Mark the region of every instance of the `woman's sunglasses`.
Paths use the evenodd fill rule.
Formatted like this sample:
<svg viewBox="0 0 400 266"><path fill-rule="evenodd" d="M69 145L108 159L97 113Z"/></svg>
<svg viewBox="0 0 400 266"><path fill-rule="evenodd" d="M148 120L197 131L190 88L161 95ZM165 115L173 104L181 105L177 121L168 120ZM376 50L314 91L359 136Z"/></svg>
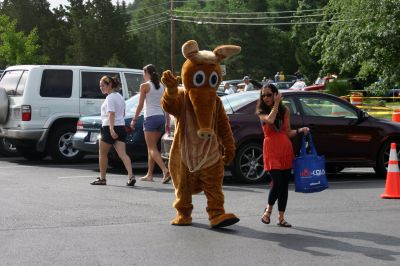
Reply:
<svg viewBox="0 0 400 266"><path fill-rule="evenodd" d="M271 97L274 95L271 93L267 93L265 94L261 94L261 96L262 98L267 97Z"/></svg>

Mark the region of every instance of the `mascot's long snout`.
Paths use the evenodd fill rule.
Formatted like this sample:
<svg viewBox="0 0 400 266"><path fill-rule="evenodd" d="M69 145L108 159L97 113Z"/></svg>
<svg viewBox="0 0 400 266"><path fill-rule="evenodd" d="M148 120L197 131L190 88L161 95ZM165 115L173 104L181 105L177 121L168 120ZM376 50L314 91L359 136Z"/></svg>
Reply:
<svg viewBox="0 0 400 266"><path fill-rule="evenodd" d="M215 89L207 85L198 86L193 83L194 71L201 69L208 73L215 71L217 72L219 77L221 77L221 73L220 62L229 57L240 52L241 48L239 46L231 45L223 45L219 46L212 51L200 51L197 42L193 40L189 40L182 47L182 53L187 60L184 64L182 73L183 83L186 88L196 116L199 128L197 135L202 139L210 139L215 134L212 129L214 121L214 116L216 112L216 99L217 95ZM205 80L208 81L207 75Z"/></svg>
<svg viewBox="0 0 400 266"><path fill-rule="evenodd" d="M199 128L197 135L202 139L209 139L213 136L214 132L212 129L212 124L214 120L213 115L215 114L216 102L216 97L218 97L215 91L211 89L207 89L201 88L203 89L192 89L188 91L189 98L192 104Z"/></svg>

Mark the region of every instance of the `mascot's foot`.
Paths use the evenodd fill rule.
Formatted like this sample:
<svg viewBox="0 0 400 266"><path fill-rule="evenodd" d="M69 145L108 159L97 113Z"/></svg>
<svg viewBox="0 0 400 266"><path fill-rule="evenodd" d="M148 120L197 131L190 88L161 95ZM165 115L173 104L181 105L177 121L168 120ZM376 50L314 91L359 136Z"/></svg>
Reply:
<svg viewBox="0 0 400 266"><path fill-rule="evenodd" d="M192 225L192 217L187 217L179 215L178 215L171 221L171 225L180 226L188 226Z"/></svg>
<svg viewBox="0 0 400 266"><path fill-rule="evenodd" d="M229 226L239 222L240 219L233 214L229 213L225 214L223 214L214 218L210 220L210 226L213 228L219 228Z"/></svg>

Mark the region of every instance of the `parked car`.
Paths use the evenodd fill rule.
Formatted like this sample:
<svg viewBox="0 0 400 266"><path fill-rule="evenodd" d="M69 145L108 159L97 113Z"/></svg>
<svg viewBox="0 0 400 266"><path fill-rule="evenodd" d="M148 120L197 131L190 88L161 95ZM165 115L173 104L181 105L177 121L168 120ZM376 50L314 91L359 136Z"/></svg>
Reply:
<svg viewBox="0 0 400 266"><path fill-rule="evenodd" d="M278 90L283 90L288 89L295 83L293 82L272 82L274 83L270 83L272 84L276 87L277 87Z"/></svg>
<svg viewBox="0 0 400 266"><path fill-rule="evenodd" d="M139 93L126 101L126 112L125 121L127 134L126 145L126 150L132 161L143 161L147 160L147 147L145 141L143 129L143 111L139 117L135 124L135 128L133 131L130 127L130 123L136 111L139 101ZM99 140L100 136L100 130L102 122L100 114L96 115L80 117L77 123L77 130L72 139L72 146L76 149L88 153L98 153ZM109 155L109 164L116 167L122 166L122 162L119 158L114 149L112 149Z"/></svg>
<svg viewBox="0 0 400 266"><path fill-rule="evenodd" d="M337 78L337 76L335 75L327 75L329 76L322 77L318 77L314 84L309 86L305 86L302 90L307 91L318 91L325 90L327 84Z"/></svg>
<svg viewBox="0 0 400 266"><path fill-rule="evenodd" d="M306 126L310 128L318 154L326 156L327 172L338 172L347 167L373 167L378 175L382 177L386 176L390 146L391 142L396 142L400 148L400 124L387 120L375 118L346 101L329 94L318 92L310 92L286 90L282 90L284 104L289 108L291 115L291 123L292 129ZM263 134L259 119L255 112L256 103L259 98L260 92L256 91L228 95L221 98L232 128L236 146L236 153L234 161L229 167L234 177L249 183L257 182L266 177L264 170L262 154ZM169 151L173 138L173 134L164 134L162 138L162 157L167 160L169 156ZM295 153L298 153L300 146L300 136L293 139Z"/></svg>
<svg viewBox="0 0 400 266"><path fill-rule="evenodd" d="M54 160L65 163L78 161L83 157L84 153L73 148L71 142L72 136L76 129L76 123L81 116L98 113L105 97L99 89L99 79L104 75L117 76L121 82L122 86L120 92L125 99L135 94L142 80L142 70L136 69L77 66L33 65L22 65L7 68L0 79L0 137L6 138L10 143L16 146L21 155L30 160L39 160L49 154Z"/></svg>

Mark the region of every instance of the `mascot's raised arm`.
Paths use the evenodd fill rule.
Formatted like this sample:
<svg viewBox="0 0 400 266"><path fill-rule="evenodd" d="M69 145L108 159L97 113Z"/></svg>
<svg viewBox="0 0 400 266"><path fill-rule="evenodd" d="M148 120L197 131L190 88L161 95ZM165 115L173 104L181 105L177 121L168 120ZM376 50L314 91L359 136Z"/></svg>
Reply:
<svg viewBox="0 0 400 266"><path fill-rule="evenodd" d="M174 140L170 152L169 167L172 177L175 190L176 199L173 206L177 209L176 217L170 223L174 225L191 225L192 221L191 213L193 209L192 200L192 195L204 191L207 198L207 210L211 227L215 228L228 226L240 221L234 214L225 213L224 206L224 197L222 189L224 174L224 164L228 164L233 160L235 145L229 122L221 101L217 95L216 91L221 81L222 73L220 62L224 59L239 53L242 48L232 45L220 45L212 51L200 51L196 41L190 39L182 47L182 52L186 60L182 67L181 73L183 88L178 88L179 78L174 76L169 70L163 73L161 80L166 87L161 102L163 109L175 117L175 129Z"/></svg>

